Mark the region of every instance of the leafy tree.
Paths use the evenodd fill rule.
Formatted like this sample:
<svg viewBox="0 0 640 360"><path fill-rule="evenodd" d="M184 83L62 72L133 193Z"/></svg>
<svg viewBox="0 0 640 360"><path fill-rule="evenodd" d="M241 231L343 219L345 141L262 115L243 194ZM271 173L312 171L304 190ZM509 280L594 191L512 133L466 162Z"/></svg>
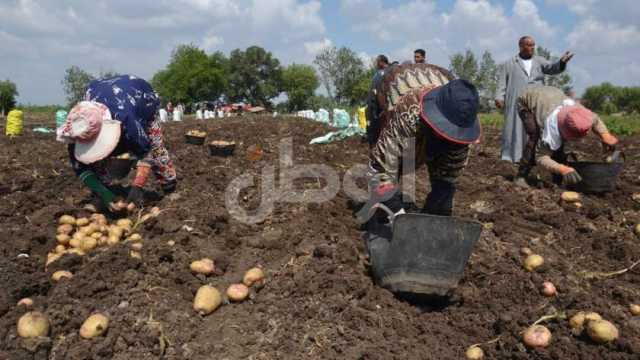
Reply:
<svg viewBox="0 0 640 360"><path fill-rule="evenodd" d="M620 87L612 85L611 83L606 82L599 85L588 87L582 97L583 103L592 110L598 112L603 112L607 114L622 111L627 113L640 112L640 87Z"/></svg>
<svg viewBox="0 0 640 360"><path fill-rule="evenodd" d="M313 97L315 89L320 85L314 68L310 65L292 64L283 70L282 77L282 87L288 98L288 110L291 111L303 110L309 107L309 100Z"/></svg>
<svg viewBox="0 0 640 360"><path fill-rule="evenodd" d="M4 81L0 81L0 113L4 116L8 112L15 107L16 103L15 99L19 94L16 85L8 79Z"/></svg>
<svg viewBox="0 0 640 360"><path fill-rule="evenodd" d="M202 50L193 45L180 45L173 50L170 62L165 69L161 70L154 75L151 82L154 88L165 102L170 101L177 103L190 104L194 102L205 100L218 100L226 88L228 60L222 53L218 52L208 55Z"/></svg>
<svg viewBox="0 0 640 360"><path fill-rule="evenodd" d="M94 76L77 66L74 65L66 69L64 78L62 82L69 107L73 106L78 102L83 100L85 95L86 90L90 82L95 79Z"/></svg>
<svg viewBox="0 0 640 360"><path fill-rule="evenodd" d="M557 87L561 89L566 92L572 88L571 83L572 83L572 79L569 73L565 70L563 73L556 75L544 75L544 81L545 85ZM559 60L559 57L553 56L549 50L540 46L536 47L536 54L550 61L555 62Z"/></svg>
<svg viewBox="0 0 640 360"><path fill-rule="evenodd" d="M272 99L280 94L282 86L282 68L278 59L274 57L271 53L260 47L256 46L252 46L243 51L237 49L232 51L230 55L229 78L229 86L227 94L230 100L238 102L242 101L263 106L270 108Z"/></svg>
<svg viewBox="0 0 640 360"><path fill-rule="evenodd" d="M478 78L478 64L474 54L471 50L467 49L465 54L458 53L453 55L450 59L450 71L458 78L467 80L475 84Z"/></svg>
<svg viewBox="0 0 640 360"><path fill-rule="evenodd" d="M370 84L371 77L369 77L363 61L357 55L353 50L345 47L338 49L335 47L327 47L316 56L314 63L319 70L320 76L329 96L334 98L338 104L345 104L354 105L364 100Z"/></svg>

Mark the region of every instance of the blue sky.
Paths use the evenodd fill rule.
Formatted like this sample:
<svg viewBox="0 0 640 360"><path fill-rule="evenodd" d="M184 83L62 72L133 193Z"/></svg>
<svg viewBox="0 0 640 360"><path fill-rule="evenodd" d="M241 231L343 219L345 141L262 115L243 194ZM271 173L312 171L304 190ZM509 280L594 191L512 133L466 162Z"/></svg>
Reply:
<svg viewBox="0 0 640 360"><path fill-rule="evenodd" d="M178 44L193 43L208 51L228 51L256 44L270 50L284 63L310 63L319 50L330 45L350 47L366 59L381 53L400 61L410 59L414 48L426 48L429 62L448 67L450 55L470 48L478 54L485 50L491 51L496 61L501 62L517 53L517 39L525 34L534 36L538 44L551 49L555 55L569 49L577 54L568 66L579 94L587 86L607 81L622 85L640 85L640 6L636 0L327 0L92 0L0 0L0 78L16 81L20 93L19 102L38 104L64 103L64 95L61 84L65 69L74 64L95 74L107 69L149 78L166 65L172 49Z"/></svg>

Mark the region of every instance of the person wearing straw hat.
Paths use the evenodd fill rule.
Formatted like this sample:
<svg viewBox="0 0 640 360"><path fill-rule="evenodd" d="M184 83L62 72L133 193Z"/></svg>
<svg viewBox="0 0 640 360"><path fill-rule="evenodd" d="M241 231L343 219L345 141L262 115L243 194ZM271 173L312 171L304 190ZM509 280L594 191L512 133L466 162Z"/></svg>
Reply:
<svg viewBox="0 0 640 360"><path fill-rule="evenodd" d="M401 98L394 108L389 120L372 150L370 157L370 169L373 175L370 181L371 192L369 202L361 211L369 212L374 204L383 204L395 215L405 213L396 179L401 163L408 164L406 155L415 156L415 165L427 164L431 189L422 208L423 213L447 216L452 214L456 182L466 165L470 145L479 141L481 129L477 115L479 104L479 97L476 88L467 80L453 80L444 85L429 85L411 90Z"/></svg>
<svg viewBox="0 0 640 360"><path fill-rule="evenodd" d="M74 106L69 113L64 124L57 129L57 140L68 144L68 150L71 163L76 174L84 184L92 190L109 210L115 212L134 209L143 203L143 188L152 172L160 184L165 193L175 190L177 181L175 168L164 143L159 121L156 115L160 106L159 98L149 83L142 79L127 74L110 78L91 82L86 93L85 99ZM114 192L109 186L112 179L109 175L108 159L126 153L133 154L137 158L136 171L126 201L118 200Z"/></svg>
<svg viewBox="0 0 640 360"><path fill-rule="evenodd" d="M614 151L619 139L610 133L602 120L594 113L566 95L561 89L549 86L528 86L517 99L518 111L528 137L516 179L516 184L524 187L528 186L526 180L532 168L537 165L554 174L557 181L561 176L563 182L570 185L579 183L582 179L576 170L566 165L565 142L579 140L592 131L599 137L605 151Z"/></svg>

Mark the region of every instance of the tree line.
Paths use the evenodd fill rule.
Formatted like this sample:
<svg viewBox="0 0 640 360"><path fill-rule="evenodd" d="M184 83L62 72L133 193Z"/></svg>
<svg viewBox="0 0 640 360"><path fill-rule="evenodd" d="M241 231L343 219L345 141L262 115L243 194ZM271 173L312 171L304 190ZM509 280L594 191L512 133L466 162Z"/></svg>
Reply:
<svg viewBox="0 0 640 360"><path fill-rule="evenodd" d="M373 59L364 60L350 48L333 46L323 49L315 58L312 65L298 64L282 65L279 59L270 52L258 46L251 46L243 50L235 49L227 55L221 52L207 53L196 45L179 45L172 51L168 64L154 75L150 81L165 103L170 101L187 105L201 101L242 102L282 111L293 111L308 109L361 106L365 103L375 71ZM456 77L466 79L475 84L481 96L481 111L488 112L494 110L493 103L498 85L499 67L488 50L478 57L470 49L451 56L448 68ZM618 87L605 83L587 88L583 96L584 103L595 111L608 113L621 112L640 112L640 87ZM66 69L62 83L68 106L82 100L90 80L118 75L115 71L101 72L95 75L75 66ZM10 80L0 81L0 110L6 112L15 106L15 98L19 95L16 86ZM555 76L547 76L545 83L569 91L572 81L570 75L566 72ZM538 46L537 54L553 61L558 59L547 50ZM321 85L324 95L318 92Z"/></svg>

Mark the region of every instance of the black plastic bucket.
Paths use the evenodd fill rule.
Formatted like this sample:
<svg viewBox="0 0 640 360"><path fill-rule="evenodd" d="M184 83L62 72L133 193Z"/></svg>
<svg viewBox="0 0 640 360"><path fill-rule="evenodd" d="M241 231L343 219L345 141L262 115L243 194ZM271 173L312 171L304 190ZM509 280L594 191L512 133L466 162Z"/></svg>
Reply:
<svg viewBox="0 0 640 360"><path fill-rule="evenodd" d="M208 146L209 148L209 154L212 156L220 156L224 157L231 156L234 152L236 145L235 143L217 144L210 143Z"/></svg>
<svg viewBox="0 0 640 360"><path fill-rule="evenodd" d="M456 288L472 251L482 231L482 226L479 222L453 217L418 214L405 214L396 216L393 225L393 232L390 231L390 226L372 221L366 237L374 278L377 284L394 292L444 296Z"/></svg>
<svg viewBox="0 0 640 360"><path fill-rule="evenodd" d="M574 152L568 155L575 161L569 161L567 165L575 169L582 177L582 181L571 188L582 193L602 193L611 192L615 190L617 179L622 170L625 158L624 152L618 151L612 155L616 160L608 162L577 161L577 156Z"/></svg>

